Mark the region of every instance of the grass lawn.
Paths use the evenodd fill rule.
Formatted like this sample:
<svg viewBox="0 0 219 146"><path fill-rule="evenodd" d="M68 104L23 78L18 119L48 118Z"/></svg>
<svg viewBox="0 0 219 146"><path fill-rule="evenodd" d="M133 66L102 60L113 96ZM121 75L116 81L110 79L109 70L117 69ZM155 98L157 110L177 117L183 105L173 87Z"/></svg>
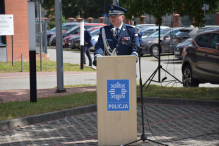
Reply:
<svg viewBox="0 0 219 146"><path fill-rule="evenodd" d="M12 67L12 62L10 61L8 62L0 62L0 73L17 72L21 72L21 61L15 61ZM88 67L85 66L83 70L80 69L80 65L77 64L63 63L63 67L64 71L96 71L95 69ZM47 60L43 60L42 63L42 71L47 72L56 71L56 62L54 61ZM29 62L27 61L25 62L23 62L23 72L29 72ZM40 60L36 61L36 68L37 72L40 72Z"/></svg>
<svg viewBox="0 0 219 146"><path fill-rule="evenodd" d="M83 92L85 93L80 93L72 94L61 96L54 97L40 98L37 101L37 103L30 103L30 101L12 102L4 103L0 103L0 121L5 120L12 119L25 116L33 115L55 111L71 108L87 105L94 104L96 104L96 92ZM150 85L148 89L147 90L143 89L143 93L144 97L152 97L175 98L190 99L211 100L219 100L219 88L194 88L172 87L174 88L168 87L163 87L155 85ZM137 96L140 96L140 89L138 85L137 88Z"/></svg>

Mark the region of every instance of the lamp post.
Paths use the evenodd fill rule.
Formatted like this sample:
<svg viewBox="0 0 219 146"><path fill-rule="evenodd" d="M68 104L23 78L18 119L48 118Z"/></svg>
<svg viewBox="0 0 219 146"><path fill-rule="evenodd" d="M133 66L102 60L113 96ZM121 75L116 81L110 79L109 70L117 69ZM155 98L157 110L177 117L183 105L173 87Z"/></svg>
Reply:
<svg viewBox="0 0 219 146"><path fill-rule="evenodd" d="M29 1L28 4L28 22L29 44L29 68L30 86L30 102L37 102L37 88L36 71L36 40L35 23L35 2L33 1Z"/></svg>
<svg viewBox="0 0 219 146"><path fill-rule="evenodd" d="M42 72L42 31L41 18L41 3L43 3L43 0L39 0L39 21L40 35L40 69Z"/></svg>
<svg viewBox="0 0 219 146"><path fill-rule="evenodd" d="M63 53L62 36L62 0L55 0L55 14L56 30L56 54L57 70L57 90L58 94L60 92L66 92L66 89L64 89L63 70Z"/></svg>

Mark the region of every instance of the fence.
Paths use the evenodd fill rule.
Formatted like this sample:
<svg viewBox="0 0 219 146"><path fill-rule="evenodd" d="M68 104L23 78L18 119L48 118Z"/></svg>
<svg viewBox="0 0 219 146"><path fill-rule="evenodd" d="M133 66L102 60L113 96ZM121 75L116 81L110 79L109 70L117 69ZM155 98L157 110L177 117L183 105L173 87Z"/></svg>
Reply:
<svg viewBox="0 0 219 146"><path fill-rule="evenodd" d="M215 15L213 14L206 14L205 17L206 20L205 25L215 25ZM181 17L181 22L182 26L188 26L192 25L192 21L188 19L190 18L187 16L183 16L185 17Z"/></svg>
<svg viewBox="0 0 219 146"><path fill-rule="evenodd" d="M41 35L41 39L42 37L41 42L42 40L41 44L42 52L48 53L47 52L47 21L45 19L41 19L42 30ZM36 33L36 53L40 53L40 26L39 19L35 19Z"/></svg>
<svg viewBox="0 0 219 146"><path fill-rule="evenodd" d="M163 20L162 25L171 27L173 22L173 15L167 15L162 17ZM183 27L188 27L192 25L192 21L190 21L188 16L182 16L184 17L180 17L181 21L179 21L179 26L181 25ZM206 14L205 17L206 21L205 25L215 25L215 15L213 14ZM154 17L146 14L145 16L147 16L143 19L143 23L146 24L155 24L155 20L156 21ZM105 18L104 23L106 24L110 24L110 20L109 18ZM136 25L140 23L139 20L139 18L135 18L134 21ZM97 19L93 19L93 23L97 23L100 21ZM87 19L84 19L85 22L87 22Z"/></svg>

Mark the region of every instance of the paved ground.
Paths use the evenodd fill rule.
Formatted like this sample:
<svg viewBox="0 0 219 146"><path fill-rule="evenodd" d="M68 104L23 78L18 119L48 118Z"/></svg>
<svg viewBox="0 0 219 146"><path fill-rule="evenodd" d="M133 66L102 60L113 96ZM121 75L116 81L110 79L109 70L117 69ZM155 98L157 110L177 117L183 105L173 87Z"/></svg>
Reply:
<svg viewBox="0 0 219 146"><path fill-rule="evenodd" d="M163 104L148 104L144 105L145 131L146 136L151 140L158 140L162 143L167 144L171 146L181 145L200 146L219 146L219 108L196 107L190 106L162 105ZM94 112L65 118L38 124L8 130L4 131L0 131L0 145L23 145L54 145L58 146L69 145L97 145L97 114L98 113ZM140 105L138 105L138 119L137 117L138 125L135 126L138 130L138 134L136 137L140 137L142 133ZM158 144L156 144L148 141L144 142L141 141L137 144L141 145L154 146ZM147 122L146 117L148 118L149 126L148 126ZM146 114L146 110L147 112L147 117Z"/></svg>
<svg viewBox="0 0 219 146"><path fill-rule="evenodd" d="M160 142L171 145L218 146L219 146L219 108L209 107L203 107L182 105L146 104L144 107L144 113L145 133L148 138L152 140L158 139ZM97 145L97 112L88 113L47 122L33 125L0 131L0 145L16 145L55 145L59 146L64 145ZM4 102L20 100L29 100L29 73L12 73L10 74L0 74L0 98L4 98ZM95 91L96 87L83 88L85 87L77 88L67 88L67 93L56 93L56 72L37 72L37 95L39 99L51 95L57 95L88 91ZM92 84L96 84L96 72L64 72L64 81L65 85ZM143 83L157 67L157 61L143 56L142 61L142 71ZM181 79L180 63L175 59L172 63L168 63L168 57L165 57L162 61L163 67L169 71L179 79ZM79 54L72 52L64 52L63 54L64 58L64 62L76 63L80 63ZM136 125L139 134L135 137L140 137L142 132L140 106L138 106L138 125ZM49 49L50 59L55 61L55 50ZM139 142L139 145L158 145L147 141L146 143ZM201 87L218 87L218 85L202 84ZM172 81L172 85L177 86L182 86L179 84L175 84ZM138 65L136 68L138 75ZM161 74L165 76L165 72Z"/></svg>

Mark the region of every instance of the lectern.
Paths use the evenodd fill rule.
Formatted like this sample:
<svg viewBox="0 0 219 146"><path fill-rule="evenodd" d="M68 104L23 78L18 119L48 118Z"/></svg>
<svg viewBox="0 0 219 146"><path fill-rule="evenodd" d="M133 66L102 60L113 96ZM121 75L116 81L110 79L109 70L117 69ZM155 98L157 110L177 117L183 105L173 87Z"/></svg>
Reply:
<svg viewBox="0 0 219 146"><path fill-rule="evenodd" d="M97 116L98 138L98 145L121 145L133 141L137 140L137 119L136 84L136 56L126 56L102 56L97 58Z"/></svg>

